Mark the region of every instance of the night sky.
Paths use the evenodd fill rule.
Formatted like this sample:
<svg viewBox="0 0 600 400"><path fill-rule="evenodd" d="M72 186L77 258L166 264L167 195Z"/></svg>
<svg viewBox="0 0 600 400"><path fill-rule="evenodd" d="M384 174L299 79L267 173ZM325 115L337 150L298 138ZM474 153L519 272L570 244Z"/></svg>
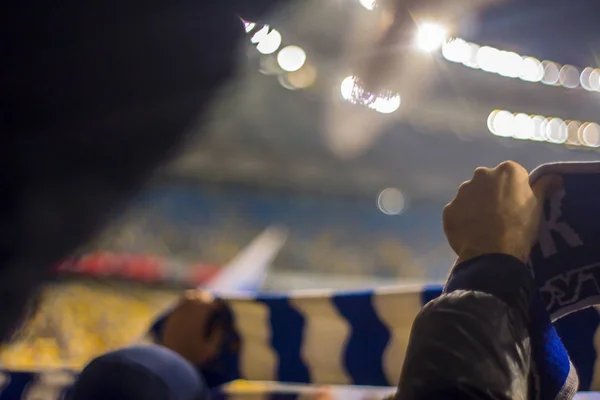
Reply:
<svg viewBox="0 0 600 400"><path fill-rule="evenodd" d="M543 59L547 59L564 64L568 63L581 67L589 66L596 67L600 66L600 2L596 0L524 0L516 1L512 0L489 8L473 20L466 20L460 36L477 43L490 45Z"/></svg>

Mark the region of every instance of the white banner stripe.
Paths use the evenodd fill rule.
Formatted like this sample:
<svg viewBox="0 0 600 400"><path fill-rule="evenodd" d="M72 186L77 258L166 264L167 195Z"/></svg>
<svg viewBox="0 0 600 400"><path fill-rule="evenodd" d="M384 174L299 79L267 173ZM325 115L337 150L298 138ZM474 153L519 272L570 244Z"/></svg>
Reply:
<svg viewBox="0 0 600 400"><path fill-rule="evenodd" d="M422 307L420 292L416 292L391 293L379 294L373 297L373 305L380 319L388 328L390 332L390 340L384 352L383 361L382 359L384 373L391 384L395 384L399 379L410 335L412 324L416 316Z"/></svg>
<svg viewBox="0 0 600 400"><path fill-rule="evenodd" d="M269 320L269 309L262 303L258 302L233 300L228 303L235 317L236 330L242 334L241 338L242 340L239 359L239 366L240 372L245 379L254 380L275 380L276 376L276 370L278 363L278 357L274 351L270 343L271 339L271 328Z"/></svg>
<svg viewBox="0 0 600 400"><path fill-rule="evenodd" d="M329 298L293 298L289 301L305 318L304 338L301 353L302 357L310 372L313 383L334 384L349 384L351 380L345 369L343 360L345 346L351 330L349 325L332 304Z"/></svg>

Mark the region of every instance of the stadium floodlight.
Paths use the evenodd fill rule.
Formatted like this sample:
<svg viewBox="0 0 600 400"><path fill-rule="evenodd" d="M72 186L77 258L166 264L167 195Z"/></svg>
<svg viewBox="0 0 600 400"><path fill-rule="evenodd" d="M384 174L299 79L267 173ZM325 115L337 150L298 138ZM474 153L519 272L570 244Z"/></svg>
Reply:
<svg viewBox="0 0 600 400"><path fill-rule="evenodd" d="M287 46L280 50L277 56L277 61L280 67L285 71L289 72L293 72L298 70L305 64L307 56L305 51L301 47L297 46Z"/></svg>
<svg viewBox="0 0 600 400"><path fill-rule="evenodd" d="M250 21L241 20L243 21L246 33L248 33L252 31L256 25L254 22L248 22Z"/></svg>
<svg viewBox="0 0 600 400"><path fill-rule="evenodd" d="M376 5L376 0L359 0L360 5L364 7L366 9L370 11L374 10L374 9Z"/></svg>
<svg viewBox="0 0 600 400"><path fill-rule="evenodd" d="M574 120L565 120L555 117L547 117L539 115L529 115L522 113L514 113L504 110L494 110L489 115L487 119L487 125L490 132L496 136L525 140L542 141L549 143L581 147L596 148L600 147L600 125L593 122L582 122Z"/></svg>
<svg viewBox="0 0 600 400"><path fill-rule="evenodd" d="M250 42L254 44L258 44L269 32L269 25L264 25L261 29L254 33L250 39Z"/></svg>
<svg viewBox="0 0 600 400"><path fill-rule="evenodd" d="M585 146L592 147L596 147L594 148L600 147L600 126L595 123L587 123L581 131L581 140Z"/></svg>
<svg viewBox="0 0 600 400"><path fill-rule="evenodd" d="M587 67L582 70L572 65L562 65L548 60L540 61L533 57L520 55L513 52L501 50L488 46L481 46L471 43L459 38L453 38L442 43L442 56L448 61L461 64L468 67L510 78L516 78L530 82L539 82L552 86L560 86L570 89L582 88L588 91L595 91L600 92L600 68Z"/></svg>
<svg viewBox="0 0 600 400"><path fill-rule="evenodd" d="M379 94L370 93L364 90L359 81L355 76L348 76L341 82L340 91L343 99L353 104L359 104L383 114L390 114L398 110L401 104L401 97L399 94L388 91Z"/></svg>
<svg viewBox="0 0 600 400"><path fill-rule="evenodd" d="M380 113L385 114L390 114L396 111L400 107L401 103L401 99L400 95L396 94L388 98L381 97L377 97L373 103L369 108L371 108Z"/></svg>
<svg viewBox="0 0 600 400"><path fill-rule="evenodd" d="M439 24L430 22L426 22L418 25L415 41L416 45L421 51L432 52L440 48L445 42L447 40L448 34L447 30Z"/></svg>
<svg viewBox="0 0 600 400"><path fill-rule="evenodd" d="M266 55L274 53L280 47L282 40L281 34L276 30L274 29L265 35L261 37L256 47L259 52Z"/></svg>

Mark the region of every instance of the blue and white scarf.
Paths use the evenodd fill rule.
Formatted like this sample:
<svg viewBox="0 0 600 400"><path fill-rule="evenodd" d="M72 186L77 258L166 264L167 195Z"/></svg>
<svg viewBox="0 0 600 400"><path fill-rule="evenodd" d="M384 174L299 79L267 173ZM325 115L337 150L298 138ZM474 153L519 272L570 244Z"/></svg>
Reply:
<svg viewBox="0 0 600 400"><path fill-rule="evenodd" d="M441 285L381 288L358 292L320 291L226 298L234 328L232 337L241 341L240 351L227 351L222 354L219 374L206 378L214 384L238 378L284 382L394 386L398 381L413 319L423 305L441 294ZM533 249L530 263L540 295L532 305L531 341L533 349L532 398L546 400L571 398L577 388L577 368L580 390L600 390L600 360L596 349L600 342L600 317L593 305L600 303L600 163L566 163L542 166L532 173L532 182L549 173L563 175L564 189L554 194L546 204L539 242ZM68 390L68 384L45 378L43 374L17 374L6 372L0 378L0 400L21 398L27 390ZM160 330L159 320L153 329Z"/></svg>

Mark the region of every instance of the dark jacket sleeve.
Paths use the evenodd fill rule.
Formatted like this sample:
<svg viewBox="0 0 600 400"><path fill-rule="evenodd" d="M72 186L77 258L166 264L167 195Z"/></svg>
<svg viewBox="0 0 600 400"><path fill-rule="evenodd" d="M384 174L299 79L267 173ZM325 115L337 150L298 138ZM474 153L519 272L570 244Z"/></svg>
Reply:
<svg viewBox="0 0 600 400"><path fill-rule="evenodd" d="M453 270L442 296L426 305L414 321L396 397L397 400L420 399L526 399L528 395L528 375L531 357L528 331L529 317L528 311L532 292L533 280L525 264L515 258L505 255L495 254L480 257L458 265Z"/></svg>

